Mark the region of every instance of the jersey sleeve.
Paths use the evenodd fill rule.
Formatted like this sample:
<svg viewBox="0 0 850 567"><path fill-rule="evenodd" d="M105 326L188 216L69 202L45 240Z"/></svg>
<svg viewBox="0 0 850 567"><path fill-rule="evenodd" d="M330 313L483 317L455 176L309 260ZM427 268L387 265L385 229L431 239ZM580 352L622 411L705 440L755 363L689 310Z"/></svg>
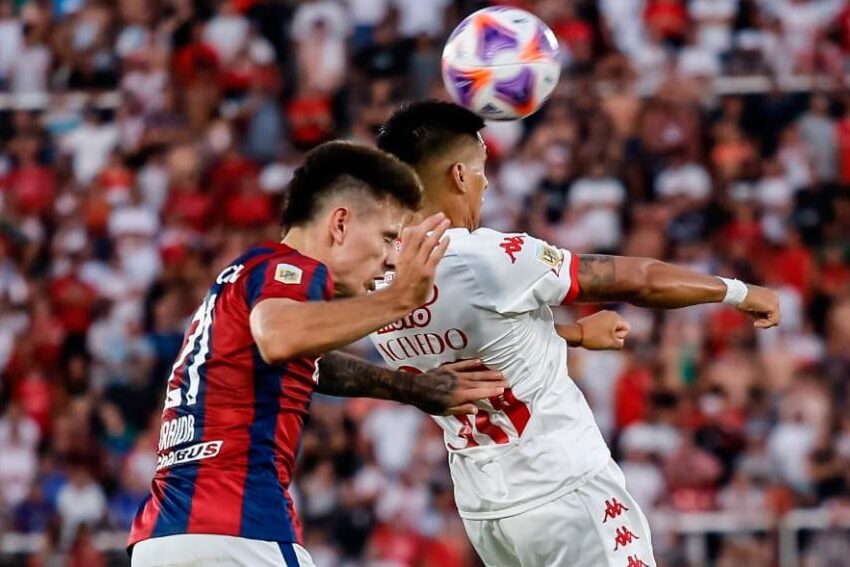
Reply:
<svg viewBox="0 0 850 567"><path fill-rule="evenodd" d="M578 255L552 245L542 240L523 234L497 234L499 238L488 238L477 244L476 249L471 251L472 260L467 264L475 273L480 292L479 297L482 306L503 314L522 313L538 309L542 306L566 305L575 300L579 293L578 272Z"/></svg>
<svg viewBox="0 0 850 567"><path fill-rule="evenodd" d="M333 299L333 288L331 276L326 266L320 263L299 261L292 259L277 259L273 258L255 266L247 276L246 287L246 297L249 310L264 299L279 298L290 299L296 301L319 301Z"/></svg>

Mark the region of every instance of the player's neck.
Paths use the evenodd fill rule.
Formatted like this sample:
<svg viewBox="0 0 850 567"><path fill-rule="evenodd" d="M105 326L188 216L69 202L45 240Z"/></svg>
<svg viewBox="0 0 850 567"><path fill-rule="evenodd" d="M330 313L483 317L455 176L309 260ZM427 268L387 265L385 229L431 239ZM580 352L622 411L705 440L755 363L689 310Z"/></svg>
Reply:
<svg viewBox="0 0 850 567"><path fill-rule="evenodd" d="M316 244L319 239L312 238L309 234L309 228L305 227L294 227L285 234L281 242L297 251L301 254L317 260L322 261L322 252Z"/></svg>
<svg viewBox="0 0 850 567"><path fill-rule="evenodd" d="M470 223L460 207L453 206L450 202L446 202L425 200L414 221L418 223L432 215L438 213L442 213L446 215L451 224L450 228L466 228L473 231Z"/></svg>

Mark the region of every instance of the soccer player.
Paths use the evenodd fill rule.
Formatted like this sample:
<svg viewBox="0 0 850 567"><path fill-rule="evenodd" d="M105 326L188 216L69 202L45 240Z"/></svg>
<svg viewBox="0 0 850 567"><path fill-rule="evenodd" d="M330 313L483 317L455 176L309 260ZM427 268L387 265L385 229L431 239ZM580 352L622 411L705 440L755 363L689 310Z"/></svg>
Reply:
<svg viewBox="0 0 850 567"><path fill-rule="evenodd" d="M426 372L444 363L471 358L480 359L489 368L501 370L510 384L503 394L477 403L481 411L476 415L435 417L444 432L458 508L470 540L486 565L497 567L634 567L655 565L646 517L626 490L623 475L613 460L583 395L567 374L567 349L564 328L553 324L552 306L580 302L627 302L640 306L670 309L705 303L727 303L754 317L756 328L774 327L779 321L778 297L772 290L699 273L652 259L575 254L525 234L505 234L479 227L480 212L487 185L485 170L487 151L479 133L484 124L481 118L457 105L427 100L400 109L387 121L378 137L378 145L415 168L424 186L422 215L443 211L451 221L449 248L438 268L433 292L427 301L409 315L378 330L371 338L390 367Z"/></svg>
<svg viewBox="0 0 850 567"><path fill-rule="evenodd" d="M317 381L317 356L347 344L403 316L425 301L433 286L433 273L449 242L441 239L449 223L442 214L432 216L417 226L404 228L400 253L395 246L403 225L420 205L421 185L411 168L379 150L336 141L313 150L294 174L283 222L286 233L282 242L269 242L247 251L219 273L194 317L168 382L151 497L140 508L129 537L133 567L177 565L313 566L310 556L298 543L299 531L288 490L304 419L313 390L338 393L333 374ZM424 380L405 372L383 372L378 379L339 376L347 390L412 403L436 412L468 410L471 401L499 394L505 385L499 372L474 370L474 361L432 373ZM399 275L389 288L366 295L389 268ZM333 295L351 298L330 301Z"/></svg>

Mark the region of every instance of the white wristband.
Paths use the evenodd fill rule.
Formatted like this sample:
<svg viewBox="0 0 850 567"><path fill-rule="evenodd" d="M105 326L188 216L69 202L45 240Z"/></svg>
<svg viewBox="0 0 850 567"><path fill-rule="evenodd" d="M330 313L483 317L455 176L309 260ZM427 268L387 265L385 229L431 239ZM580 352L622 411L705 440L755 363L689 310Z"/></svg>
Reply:
<svg viewBox="0 0 850 567"><path fill-rule="evenodd" d="M735 306L739 305L746 299L748 292L748 288L745 283L737 279L732 279L720 277L718 276L719 279L725 283L727 291L722 303Z"/></svg>

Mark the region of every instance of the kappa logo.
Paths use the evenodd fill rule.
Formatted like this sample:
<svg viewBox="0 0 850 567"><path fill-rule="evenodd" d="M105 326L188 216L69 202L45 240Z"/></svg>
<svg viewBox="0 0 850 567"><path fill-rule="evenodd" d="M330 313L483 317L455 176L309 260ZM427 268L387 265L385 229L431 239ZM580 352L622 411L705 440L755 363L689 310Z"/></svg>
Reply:
<svg viewBox="0 0 850 567"><path fill-rule="evenodd" d="M636 555L632 555L627 557L628 562L626 567L649 567L649 565L643 561Z"/></svg>
<svg viewBox="0 0 850 567"><path fill-rule="evenodd" d="M303 275L303 270L290 264L281 263L277 265L275 270L274 279L279 282L285 284L297 284L301 283Z"/></svg>
<svg viewBox="0 0 850 567"><path fill-rule="evenodd" d="M513 265L516 261L516 254L522 251L526 239L522 236L509 236L504 238L503 242L499 246L504 249L505 252L509 257Z"/></svg>
<svg viewBox="0 0 850 567"><path fill-rule="evenodd" d="M613 499L605 501L605 513L604 518L602 524L606 523L610 519L614 519L618 517L625 511L629 511L629 508L625 507L618 499L614 498Z"/></svg>
<svg viewBox="0 0 850 567"><path fill-rule="evenodd" d="M620 547L624 547L630 544L635 540L640 539L640 537L636 535L630 530L626 526L622 526L616 530L615 542L615 546L614 551L617 551Z"/></svg>

